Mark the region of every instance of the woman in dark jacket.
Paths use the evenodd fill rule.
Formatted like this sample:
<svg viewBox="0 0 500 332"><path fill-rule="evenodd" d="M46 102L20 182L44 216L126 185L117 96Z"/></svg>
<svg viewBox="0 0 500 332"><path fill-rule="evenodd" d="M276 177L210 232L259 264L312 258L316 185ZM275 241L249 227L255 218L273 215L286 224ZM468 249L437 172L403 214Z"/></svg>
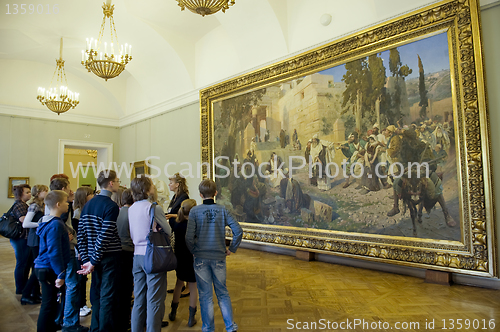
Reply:
<svg viewBox="0 0 500 332"><path fill-rule="evenodd" d="M173 227L173 224L176 222L177 214L180 208L181 204L184 200L189 199L189 191L187 186L186 179L179 174L180 173L176 173L171 177L169 179L170 181L168 185L169 186L169 190L173 192L174 196L170 202L167 212L166 217L168 220L171 227Z"/></svg>
<svg viewBox="0 0 500 332"><path fill-rule="evenodd" d="M197 287L193 264L193 256L187 247L185 241L189 212L192 207L196 206L196 201L192 199L182 201L176 221L172 226L172 230L175 236L174 249L177 260L176 274L177 278L171 307L172 307L171 313L169 315L169 320L174 321L176 317L176 313L181 295L181 290L185 282L188 282L190 294L189 309L189 315L188 326L190 327L194 326L197 322L195 318L197 301L198 301L197 292Z"/></svg>
<svg viewBox="0 0 500 332"><path fill-rule="evenodd" d="M174 193L174 195L169 205L166 216L173 231L176 226L176 222L178 214L181 204L184 200L189 199L189 192L187 184L185 178L178 173L176 173L171 177L169 179L169 190ZM178 300L177 303L172 302L172 312L170 316L169 316L173 322L175 315L178 303ZM181 297L189 296L189 292L185 294L180 294L183 291L187 288L181 284L178 291ZM168 290L169 293L174 293L174 300L176 297L177 285L174 290ZM190 280L183 280L186 281Z"/></svg>

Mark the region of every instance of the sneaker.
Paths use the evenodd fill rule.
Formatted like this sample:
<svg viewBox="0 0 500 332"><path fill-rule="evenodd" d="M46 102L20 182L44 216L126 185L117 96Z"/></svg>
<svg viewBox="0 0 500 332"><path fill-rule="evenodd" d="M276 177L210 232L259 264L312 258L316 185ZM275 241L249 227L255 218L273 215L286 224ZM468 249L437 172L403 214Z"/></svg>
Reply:
<svg viewBox="0 0 500 332"><path fill-rule="evenodd" d="M90 308L89 309L86 305L81 308L80 309L80 317L84 317L89 315L91 313L91 309Z"/></svg>

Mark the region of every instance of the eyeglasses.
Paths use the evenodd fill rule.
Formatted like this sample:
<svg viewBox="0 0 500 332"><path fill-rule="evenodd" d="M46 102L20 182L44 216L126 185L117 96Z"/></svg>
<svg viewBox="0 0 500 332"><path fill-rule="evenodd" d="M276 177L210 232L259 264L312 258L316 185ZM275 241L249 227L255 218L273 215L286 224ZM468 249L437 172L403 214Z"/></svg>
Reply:
<svg viewBox="0 0 500 332"><path fill-rule="evenodd" d="M113 180L113 182L120 184L121 184L121 182L118 178L118 180Z"/></svg>

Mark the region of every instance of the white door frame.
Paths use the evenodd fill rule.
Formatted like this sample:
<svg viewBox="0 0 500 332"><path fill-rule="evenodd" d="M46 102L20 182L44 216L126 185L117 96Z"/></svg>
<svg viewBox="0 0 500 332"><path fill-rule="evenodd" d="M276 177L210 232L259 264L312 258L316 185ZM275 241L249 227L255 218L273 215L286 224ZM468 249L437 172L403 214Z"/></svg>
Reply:
<svg viewBox="0 0 500 332"><path fill-rule="evenodd" d="M98 150L97 163L96 167L102 162L108 169L108 165L113 162L113 143L96 142L86 141L71 140L65 139L59 139L58 164L58 173L64 173L64 152L66 147L70 148L94 150Z"/></svg>

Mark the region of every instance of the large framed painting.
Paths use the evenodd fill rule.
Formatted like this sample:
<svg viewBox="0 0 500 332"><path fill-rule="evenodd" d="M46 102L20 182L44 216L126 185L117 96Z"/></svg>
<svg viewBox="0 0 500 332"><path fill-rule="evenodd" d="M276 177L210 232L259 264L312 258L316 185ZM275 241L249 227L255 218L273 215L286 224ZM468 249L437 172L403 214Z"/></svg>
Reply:
<svg viewBox="0 0 500 332"><path fill-rule="evenodd" d="M494 226L489 133L481 50L478 4L475 0L444 1L283 61L202 90L200 94L202 160L205 164L203 175L215 179L218 190L217 201L227 207L243 226L245 240L311 251L489 277L497 276L494 241Z"/></svg>

